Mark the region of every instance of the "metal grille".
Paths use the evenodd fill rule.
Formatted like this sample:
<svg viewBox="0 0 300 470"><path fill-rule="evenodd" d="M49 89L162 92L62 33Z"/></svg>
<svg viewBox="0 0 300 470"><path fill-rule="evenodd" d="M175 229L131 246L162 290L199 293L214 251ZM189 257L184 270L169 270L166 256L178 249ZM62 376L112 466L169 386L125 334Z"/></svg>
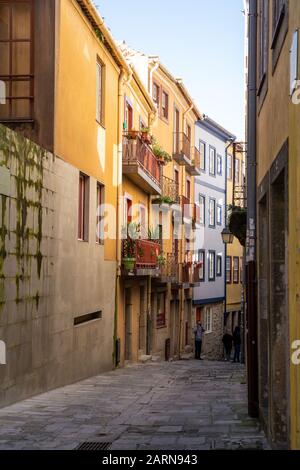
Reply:
<svg viewBox="0 0 300 470"><path fill-rule="evenodd" d="M74 449L77 450L86 450L90 451L109 450L110 448L112 443L108 442L85 442L80 444Z"/></svg>

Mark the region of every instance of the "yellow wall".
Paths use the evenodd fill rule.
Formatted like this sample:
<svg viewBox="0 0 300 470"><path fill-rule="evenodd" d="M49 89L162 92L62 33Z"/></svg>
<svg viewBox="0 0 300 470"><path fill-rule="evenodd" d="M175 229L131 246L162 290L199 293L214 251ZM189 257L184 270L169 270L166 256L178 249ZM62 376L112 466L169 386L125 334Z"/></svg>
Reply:
<svg viewBox="0 0 300 470"><path fill-rule="evenodd" d="M294 105L290 100L289 111L289 220L290 224L289 229L289 285L290 339L291 344L295 341L300 339L300 286L299 282L300 276L300 253L299 249L300 245L300 167L299 163L300 147L300 105ZM300 449L300 367L291 363L290 373L291 377L291 444L293 449ZM300 22L300 2L296 0L290 0L290 35L292 35L293 31L299 28ZM300 78L300 66L297 73ZM291 39L287 43L288 47L291 43ZM300 65L300 56L298 59Z"/></svg>
<svg viewBox="0 0 300 470"><path fill-rule="evenodd" d="M105 202L116 207L117 193L117 154L118 132L118 86L119 70L110 55L93 32L91 26L83 15L76 2L72 0L64 0L59 3L59 40L57 44L57 76L55 126L55 154L89 176L92 176L105 185ZM105 129L96 120L96 71L97 55L105 65ZM114 240L107 240L105 244L105 258L111 260L116 258L116 244Z"/></svg>
<svg viewBox="0 0 300 470"><path fill-rule="evenodd" d="M227 245L227 256L232 256L232 283L227 285L226 289L227 293L227 311L237 311L241 309L242 283L234 284L233 281L233 257L239 257L240 265L243 257L243 248L239 242L238 239L234 238L233 244ZM227 179L227 205L232 205L233 201L233 179ZM240 162L240 173L242 168L242 162L244 158L243 153L236 152L236 157ZM231 155L233 160L233 150L232 145L228 151L228 155ZM238 187L242 184L240 175L240 183L238 183ZM240 274L239 279L240 281Z"/></svg>

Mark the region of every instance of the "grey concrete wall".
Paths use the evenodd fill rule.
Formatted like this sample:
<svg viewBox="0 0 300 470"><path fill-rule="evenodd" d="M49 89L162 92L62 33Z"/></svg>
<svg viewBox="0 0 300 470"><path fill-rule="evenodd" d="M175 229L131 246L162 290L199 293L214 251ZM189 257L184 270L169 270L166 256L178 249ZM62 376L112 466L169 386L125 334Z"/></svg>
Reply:
<svg viewBox="0 0 300 470"><path fill-rule="evenodd" d="M212 322L212 331L204 333L202 352L205 359L217 361L223 359L223 345L222 341L223 333L223 313L224 307L223 303L217 303L206 306L212 309L212 313L213 317ZM202 322L202 323L204 327L204 322Z"/></svg>
<svg viewBox="0 0 300 470"><path fill-rule="evenodd" d="M0 407L50 389L83 379L113 367L113 338L115 303L115 284L116 262L104 260L104 247L96 244L95 228L96 218L96 180L90 178L90 195L89 242L81 242L77 240L78 190L79 170L69 165L4 127L0 125L0 219L1 223L0 238L0 339L6 343L7 365L0 365ZM102 318L79 326L74 326L74 317L102 310Z"/></svg>

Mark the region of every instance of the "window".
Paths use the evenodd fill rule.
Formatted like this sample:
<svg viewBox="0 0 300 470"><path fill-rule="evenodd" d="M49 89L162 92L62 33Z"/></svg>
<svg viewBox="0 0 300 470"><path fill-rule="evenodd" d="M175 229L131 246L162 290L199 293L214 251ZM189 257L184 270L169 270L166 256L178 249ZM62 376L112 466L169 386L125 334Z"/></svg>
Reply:
<svg viewBox="0 0 300 470"><path fill-rule="evenodd" d="M191 195L191 183L189 179L187 179L186 182L186 195L187 199L189 199L190 201Z"/></svg>
<svg viewBox="0 0 300 470"><path fill-rule="evenodd" d="M221 205L217 205L217 225L222 225L222 207Z"/></svg>
<svg viewBox="0 0 300 470"><path fill-rule="evenodd" d="M216 174L216 152L215 148L211 147L209 149L209 171L210 175L215 176Z"/></svg>
<svg viewBox="0 0 300 470"><path fill-rule="evenodd" d="M217 264L216 273L217 277L221 277L222 275L222 257L223 256L219 255L217 257Z"/></svg>
<svg viewBox="0 0 300 470"><path fill-rule="evenodd" d="M280 27L285 11L285 0L273 0L273 28L272 26L273 32L274 36ZM268 2L264 2L262 3L266 3Z"/></svg>
<svg viewBox="0 0 300 470"><path fill-rule="evenodd" d="M78 239L81 241L88 241L88 226L89 204L89 179L85 174L80 173L79 178L79 190L78 213Z"/></svg>
<svg viewBox="0 0 300 470"><path fill-rule="evenodd" d="M162 93L162 117L168 120L169 114L169 96L164 90Z"/></svg>
<svg viewBox="0 0 300 470"><path fill-rule="evenodd" d="M160 100L160 86L156 83L154 81L153 86L153 99L159 110Z"/></svg>
<svg viewBox="0 0 300 470"><path fill-rule="evenodd" d="M240 282L242 285L243 281L243 259L241 256L240 261Z"/></svg>
<svg viewBox="0 0 300 470"><path fill-rule="evenodd" d="M200 159L200 169L201 171L205 171L206 169L206 144L202 141L200 139L199 143Z"/></svg>
<svg viewBox="0 0 300 470"><path fill-rule="evenodd" d="M125 98L125 114L124 129L127 131L129 131L133 129L133 108L126 97Z"/></svg>
<svg viewBox="0 0 300 470"><path fill-rule="evenodd" d="M200 264L199 275L199 279L201 282L205 282L205 250L199 250L198 255L198 260Z"/></svg>
<svg viewBox="0 0 300 470"><path fill-rule="evenodd" d="M98 122L102 125L104 125L104 115L105 89L104 84L105 86L105 65L98 58L97 65L97 70L96 85L97 89L96 102L96 118Z"/></svg>
<svg viewBox="0 0 300 470"><path fill-rule="evenodd" d="M211 333L213 329L213 325L212 322L213 318L212 313L212 307L207 307L205 312L205 316L204 327L206 333Z"/></svg>
<svg viewBox="0 0 300 470"><path fill-rule="evenodd" d="M227 178L228 180L232 180L232 157L233 156L229 155L227 157Z"/></svg>
<svg viewBox="0 0 300 470"><path fill-rule="evenodd" d="M240 161L241 160L237 159L235 161L235 184L239 184L240 182Z"/></svg>
<svg viewBox="0 0 300 470"><path fill-rule="evenodd" d="M205 226L205 212L206 200L205 196L201 195L199 197L200 215L200 224L203 226Z"/></svg>
<svg viewBox="0 0 300 470"><path fill-rule="evenodd" d="M232 259L229 255L226 259L226 282L227 284L231 284L232 282Z"/></svg>
<svg viewBox="0 0 300 470"><path fill-rule="evenodd" d="M0 106L0 120L17 120L24 121L33 119L33 101L34 97L33 70L33 58L34 54L33 47L33 4L32 0L25 0L21 2L7 1L0 1L0 79L4 84L5 90L6 102Z"/></svg>
<svg viewBox="0 0 300 470"><path fill-rule="evenodd" d="M97 183L96 205L96 243L101 244L105 243L104 242L104 215L103 211L104 197L104 187L101 183Z"/></svg>
<svg viewBox="0 0 300 470"><path fill-rule="evenodd" d="M222 175L222 157L223 156L219 155L217 157L217 173L218 175Z"/></svg>
<svg viewBox="0 0 300 470"><path fill-rule="evenodd" d="M262 81L265 76L267 71L268 53L268 33L269 27L268 23L269 17L269 0L265 0L260 2L259 21L259 80Z"/></svg>
<svg viewBox="0 0 300 470"><path fill-rule="evenodd" d="M290 95L292 96L297 87L298 75L298 63L299 37L299 32L297 29L293 34L292 44L290 54Z"/></svg>
<svg viewBox="0 0 300 470"><path fill-rule="evenodd" d="M157 328L164 328L166 325L165 305L165 293L158 293L157 296L157 319L156 324Z"/></svg>
<svg viewBox="0 0 300 470"><path fill-rule="evenodd" d="M214 251L209 251L209 267L208 265L209 271L209 281L215 281L216 273L216 255Z"/></svg>
<svg viewBox="0 0 300 470"><path fill-rule="evenodd" d="M210 199L209 202L209 226L213 228L215 227L216 223L215 219L216 215L216 202L214 199Z"/></svg>
<svg viewBox="0 0 300 470"><path fill-rule="evenodd" d="M233 260L233 283L237 284L238 282L239 284L239 257L234 257Z"/></svg>

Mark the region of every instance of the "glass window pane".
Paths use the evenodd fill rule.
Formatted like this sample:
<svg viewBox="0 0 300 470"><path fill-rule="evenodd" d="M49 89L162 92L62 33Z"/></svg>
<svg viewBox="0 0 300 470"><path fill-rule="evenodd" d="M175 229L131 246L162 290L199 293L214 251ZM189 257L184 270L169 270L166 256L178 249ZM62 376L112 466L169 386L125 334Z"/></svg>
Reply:
<svg viewBox="0 0 300 470"><path fill-rule="evenodd" d="M30 43L24 43L16 43L12 45L12 55L13 59L12 70L12 74L17 75L26 75L30 74Z"/></svg>
<svg viewBox="0 0 300 470"><path fill-rule="evenodd" d="M0 5L0 38L1 40L5 39L9 39L9 32L10 34L9 27L9 7L6 5Z"/></svg>
<svg viewBox="0 0 300 470"><path fill-rule="evenodd" d="M12 23L12 39L30 39L30 10L31 10L29 2L25 3L21 2L22 3L15 3L12 10L13 14Z"/></svg>
<svg viewBox="0 0 300 470"><path fill-rule="evenodd" d="M29 97L30 95L30 82L28 81L15 81L13 82L12 83L12 97Z"/></svg>
<svg viewBox="0 0 300 470"><path fill-rule="evenodd" d="M15 118L19 119L20 118L30 118L30 100L26 100L18 99L16 100L12 100L12 114Z"/></svg>
<svg viewBox="0 0 300 470"><path fill-rule="evenodd" d="M0 75L9 75L9 44L7 43L0 43L0 59L1 57L0 64Z"/></svg>

